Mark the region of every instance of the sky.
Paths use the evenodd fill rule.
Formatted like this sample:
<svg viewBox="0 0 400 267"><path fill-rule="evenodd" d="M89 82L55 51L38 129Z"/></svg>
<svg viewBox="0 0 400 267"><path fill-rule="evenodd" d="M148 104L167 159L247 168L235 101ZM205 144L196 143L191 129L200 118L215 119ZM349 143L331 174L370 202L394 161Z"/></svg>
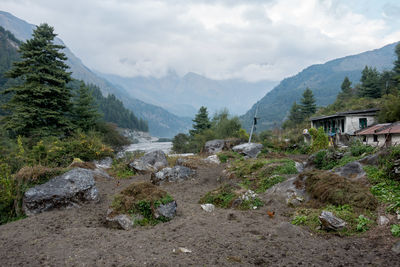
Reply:
<svg viewBox="0 0 400 267"><path fill-rule="evenodd" d="M193 72L215 79L243 79L248 81L271 80L276 81L294 75L310 65L323 63L329 60L378 48L400 40L400 1L396 0L190 0L84 0L1 0L0 9L36 25L46 22L55 28L55 31L68 47L90 68L98 71L127 77L140 76L162 77L173 71L182 76L189 72Z"/></svg>

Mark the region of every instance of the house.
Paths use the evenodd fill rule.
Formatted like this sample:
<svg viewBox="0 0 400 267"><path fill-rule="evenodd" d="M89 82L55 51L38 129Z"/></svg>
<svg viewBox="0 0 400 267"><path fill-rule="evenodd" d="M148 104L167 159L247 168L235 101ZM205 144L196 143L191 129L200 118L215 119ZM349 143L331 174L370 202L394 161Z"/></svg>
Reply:
<svg viewBox="0 0 400 267"><path fill-rule="evenodd" d="M333 115L316 117L311 118L311 127L316 128L323 127L325 131L332 139L335 143L340 144L347 144L351 136L354 136L356 131L363 129L377 123L376 116L379 109L375 108L371 108L373 109L357 110L337 113Z"/></svg>
<svg viewBox="0 0 400 267"><path fill-rule="evenodd" d="M393 123L376 124L361 130L356 131L356 135L362 138L363 143L369 145L377 146L381 147L385 146L400 145L400 122L396 122Z"/></svg>

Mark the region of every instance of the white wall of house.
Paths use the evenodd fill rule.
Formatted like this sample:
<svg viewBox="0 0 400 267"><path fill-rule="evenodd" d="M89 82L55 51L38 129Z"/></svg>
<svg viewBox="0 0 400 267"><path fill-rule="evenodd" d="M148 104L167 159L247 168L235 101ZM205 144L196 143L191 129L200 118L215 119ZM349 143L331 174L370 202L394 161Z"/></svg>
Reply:
<svg viewBox="0 0 400 267"><path fill-rule="evenodd" d="M400 145L400 134L393 134L392 137L392 145Z"/></svg>
<svg viewBox="0 0 400 267"><path fill-rule="evenodd" d="M355 131L359 130L360 128L360 124L359 122L360 118L366 118L367 120L367 126L370 126L376 123L376 117L372 116L346 116L345 121L345 129L344 133L351 135L353 135Z"/></svg>
<svg viewBox="0 0 400 267"><path fill-rule="evenodd" d="M385 145L386 139L385 135L383 134L379 134L381 135L377 135L377 142L374 141L374 136L372 135L367 135L366 137L366 141L362 142L365 144L373 146L377 146L382 147ZM394 145L400 145L400 134L392 134L391 144ZM363 138L361 135L361 140L363 140Z"/></svg>

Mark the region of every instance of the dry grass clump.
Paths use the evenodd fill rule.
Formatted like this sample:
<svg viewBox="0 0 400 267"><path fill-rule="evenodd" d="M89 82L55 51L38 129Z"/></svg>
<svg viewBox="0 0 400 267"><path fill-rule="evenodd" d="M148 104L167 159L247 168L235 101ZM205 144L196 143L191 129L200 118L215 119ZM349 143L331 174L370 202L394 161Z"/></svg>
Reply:
<svg viewBox="0 0 400 267"><path fill-rule="evenodd" d="M29 183L35 183L33 184L44 182L56 176L60 175L65 172L66 169L62 168L50 168L39 165L34 165L36 166L26 166L20 169L14 176L15 179L20 182Z"/></svg>
<svg viewBox="0 0 400 267"><path fill-rule="evenodd" d="M96 167L94 163L90 162L81 162L75 161L69 165L69 168L81 168L93 170L97 168Z"/></svg>
<svg viewBox="0 0 400 267"><path fill-rule="evenodd" d="M358 182L352 181L332 173L324 171L309 171L299 175L299 180L305 180L306 190L314 198L321 202L336 205L343 205L347 204L358 208L371 210L375 210L378 205L378 201L371 193L368 187Z"/></svg>

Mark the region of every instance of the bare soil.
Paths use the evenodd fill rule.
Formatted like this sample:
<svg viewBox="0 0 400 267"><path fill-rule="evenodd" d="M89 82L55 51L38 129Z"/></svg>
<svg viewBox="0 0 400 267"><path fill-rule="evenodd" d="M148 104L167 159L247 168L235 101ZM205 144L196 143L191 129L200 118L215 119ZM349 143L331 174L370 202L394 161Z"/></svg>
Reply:
<svg viewBox="0 0 400 267"><path fill-rule="evenodd" d="M360 236L342 237L331 235L317 235L301 227L290 224L288 215L292 210L277 201L271 201L259 210L246 211L217 209L212 213L203 212L198 203L199 199L207 192L220 186L222 166L200 166L196 180L167 184L160 186L175 198L178 204L178 214L172 221L151 227L137 227L129 231L111 229L104 227L104 218L113 194L121 190L134 181L149 180L149 175L137 176L129 180L111 180L97 177L97 185L101 198L100 203L85 204L78 208L51 211L0 226L0 266L189 266L220 266L251 265L274 266L367 266L399 266L400 256L393 253L390 248L397 239L391 236L388 227L379 227ZM177 252L179 247L188 248L192 253ZM267 215L267 211L275 211L275 215L272 219Z"/></svg>

